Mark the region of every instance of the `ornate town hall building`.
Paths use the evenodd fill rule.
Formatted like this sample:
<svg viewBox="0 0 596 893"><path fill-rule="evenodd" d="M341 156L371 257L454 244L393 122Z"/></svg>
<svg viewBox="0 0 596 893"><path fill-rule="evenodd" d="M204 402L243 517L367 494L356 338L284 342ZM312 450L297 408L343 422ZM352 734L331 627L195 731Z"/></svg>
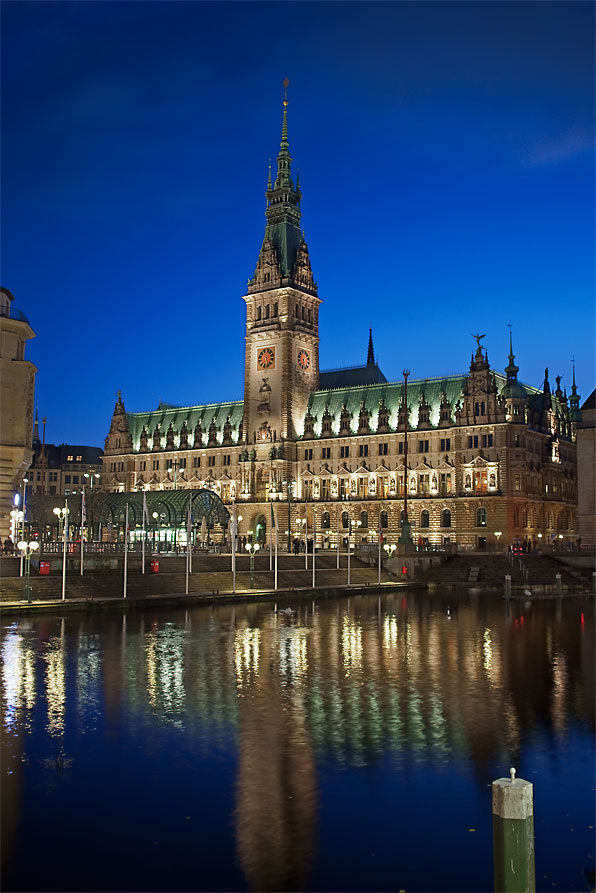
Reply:
<svg viewBox="0 0 596 893"><path fill-rule="evenodd" d="M397 541L407 495L407 513L415 542L456 543L463 547L495 546L498 531L504 544L518 538L535 541L575 535L577 497L575 432L580 400L574 383L569 399L558 383L552 392L547 369L541 390L519 382L512 342L504 374L491 367L479 334L467 374L389 383L376 363L371 333L366 365L330 372L319 371L319 298L300 222L301 187L292 180L287 125L287 105L284 101L282 133L275 180L268 176L265 236L246 295L246 335L244 401L180 407L161 404L153 412L127 413L119 394L105 446L103 488L112 491L166 490L171 488L212 489L227 503L243 503L240 534L253 530L263 539L271 516L270 503L274 503L280 529L296 533L296 519L307 516L309 531L315 518L318 547L332 546L359 520L356 541L374 541L380 528L388 540Z"/></svg>

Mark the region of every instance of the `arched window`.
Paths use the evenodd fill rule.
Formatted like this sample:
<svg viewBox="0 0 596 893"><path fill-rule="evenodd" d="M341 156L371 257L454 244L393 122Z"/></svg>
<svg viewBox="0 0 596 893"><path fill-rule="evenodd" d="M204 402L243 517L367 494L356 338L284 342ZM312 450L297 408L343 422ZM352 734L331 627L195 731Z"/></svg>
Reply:
<svg viewBox="0 0 596 893"><path fill-rule="evenodd" d="M476 526L483 527L487 525L487 512L485 508L478 508L476 515Z"/></svg>
<svg viewBox="0 0 596 893"><path fill-rule="evenodd" d="M388 526L388 515L386 511L382 511L380 515L380 525L382 529L386 529Z"/></svg>
<svg viewBox="0 0 596 893"><path fill-rule="evenodd" d="M429 528L429 512L426 510L422 510L420 517L420 528Z"/></svg>
<svg viewBox="0 0 596 893"><path fill-rule="evenodd" d="M260 305L257 309L257 320L261 320L262 314L262 310Z"/></svg>
<svg viewBox="0 0 596 893"><path fill-rule="evenodd" d="M265 306L265 319L268 319L270 315L270 305L268 304L266 305Z"/></svg>
<svg viewBox="0 0 596 893"><path fill-rule="evenodd" d="M364 511L362 511L360 515L361 526L364 528L368 528L369 524L368 523L368 512Z"/></svg>
<svg viewBox="0 0 596 893"><path fill-rule="evenodd" d="M342 524L343 529L347 529L349 525L349 517L347 512L343 512L341 518Z"/></svg>
<svg viewBox="0 0 596 893"><path fill-rule="evenodd" d="M444 509L442 513L442 527L445 528L451 527L451 511L448 509Z"/></svg>
<svg viewBox="0 0 596 893"><path fill-rule="evenodd" d="M330 513L325 511L322 515L321 524L322 528L325 529L329 529L330 527Z"/></svg>

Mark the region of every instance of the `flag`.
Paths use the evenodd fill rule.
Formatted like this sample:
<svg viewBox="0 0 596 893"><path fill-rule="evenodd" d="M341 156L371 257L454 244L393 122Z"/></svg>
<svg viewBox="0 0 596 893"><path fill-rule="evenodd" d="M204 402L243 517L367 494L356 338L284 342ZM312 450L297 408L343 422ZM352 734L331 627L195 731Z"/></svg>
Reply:
<svg viewBox="0 0 596 893"><path fill-rule="evenodd" d="M81 526L85 525L87 516L86 507L86 500L84 487L82 491L81 510Z"/></svg>
<svg viewBox="0 0 596 893"><path fill-rule="evenodd" d="M382 544L383 542L382 524L382 520L381 511L379 514L379 543Z"/></svg>
<svg viewBox="0 0 596 893"><path fill-rule="evenodd" d="M273 529L276 527L274 511L272 502L270 505L271 519L271 528Z"/></svg>
<svg viewBox="0 0 596 893"><path fill-rule="evenodd" d="M146 496L146 491L143 491L143 505L142 509L143 517L143 526L148 528L149 524L149 519L147 503Z"/></svg>

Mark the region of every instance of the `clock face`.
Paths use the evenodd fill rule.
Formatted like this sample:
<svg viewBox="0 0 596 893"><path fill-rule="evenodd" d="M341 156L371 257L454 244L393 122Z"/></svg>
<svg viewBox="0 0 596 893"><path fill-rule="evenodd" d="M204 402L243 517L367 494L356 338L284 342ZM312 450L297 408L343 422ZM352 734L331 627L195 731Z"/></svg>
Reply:
<svg viewBox="0 0 596 893"><path fill-rule="evenodd" d="M273 369L275 366L275 347L267 347L259 350L257 356L257 365L259 369Z"/></svg>
<svg viewBox="0 0 596 893"><path fill-rule="evenodd" d="M298 352L298 364L301 369L306 370L310 367L310 358L309 353L303 349Z"/></svg>

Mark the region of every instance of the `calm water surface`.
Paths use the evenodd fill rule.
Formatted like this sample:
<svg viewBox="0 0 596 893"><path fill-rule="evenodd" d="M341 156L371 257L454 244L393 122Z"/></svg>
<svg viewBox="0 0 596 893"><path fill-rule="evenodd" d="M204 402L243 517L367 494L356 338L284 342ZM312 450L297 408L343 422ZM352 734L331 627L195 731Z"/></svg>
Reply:
<svg viewBox="0 0 596 893"><path fill-rule="evenodd" d="M499 600L417 595L344 599L303 604L288 614L268 603L114 616L47 618L2 623L2 703L3 889L7 891L391 890L422 891L481 891L492 890L491 782L513 767L535 786L537 889L575 891L591 889L594 863L594 605L591 599L506 605Z"/></svg>

